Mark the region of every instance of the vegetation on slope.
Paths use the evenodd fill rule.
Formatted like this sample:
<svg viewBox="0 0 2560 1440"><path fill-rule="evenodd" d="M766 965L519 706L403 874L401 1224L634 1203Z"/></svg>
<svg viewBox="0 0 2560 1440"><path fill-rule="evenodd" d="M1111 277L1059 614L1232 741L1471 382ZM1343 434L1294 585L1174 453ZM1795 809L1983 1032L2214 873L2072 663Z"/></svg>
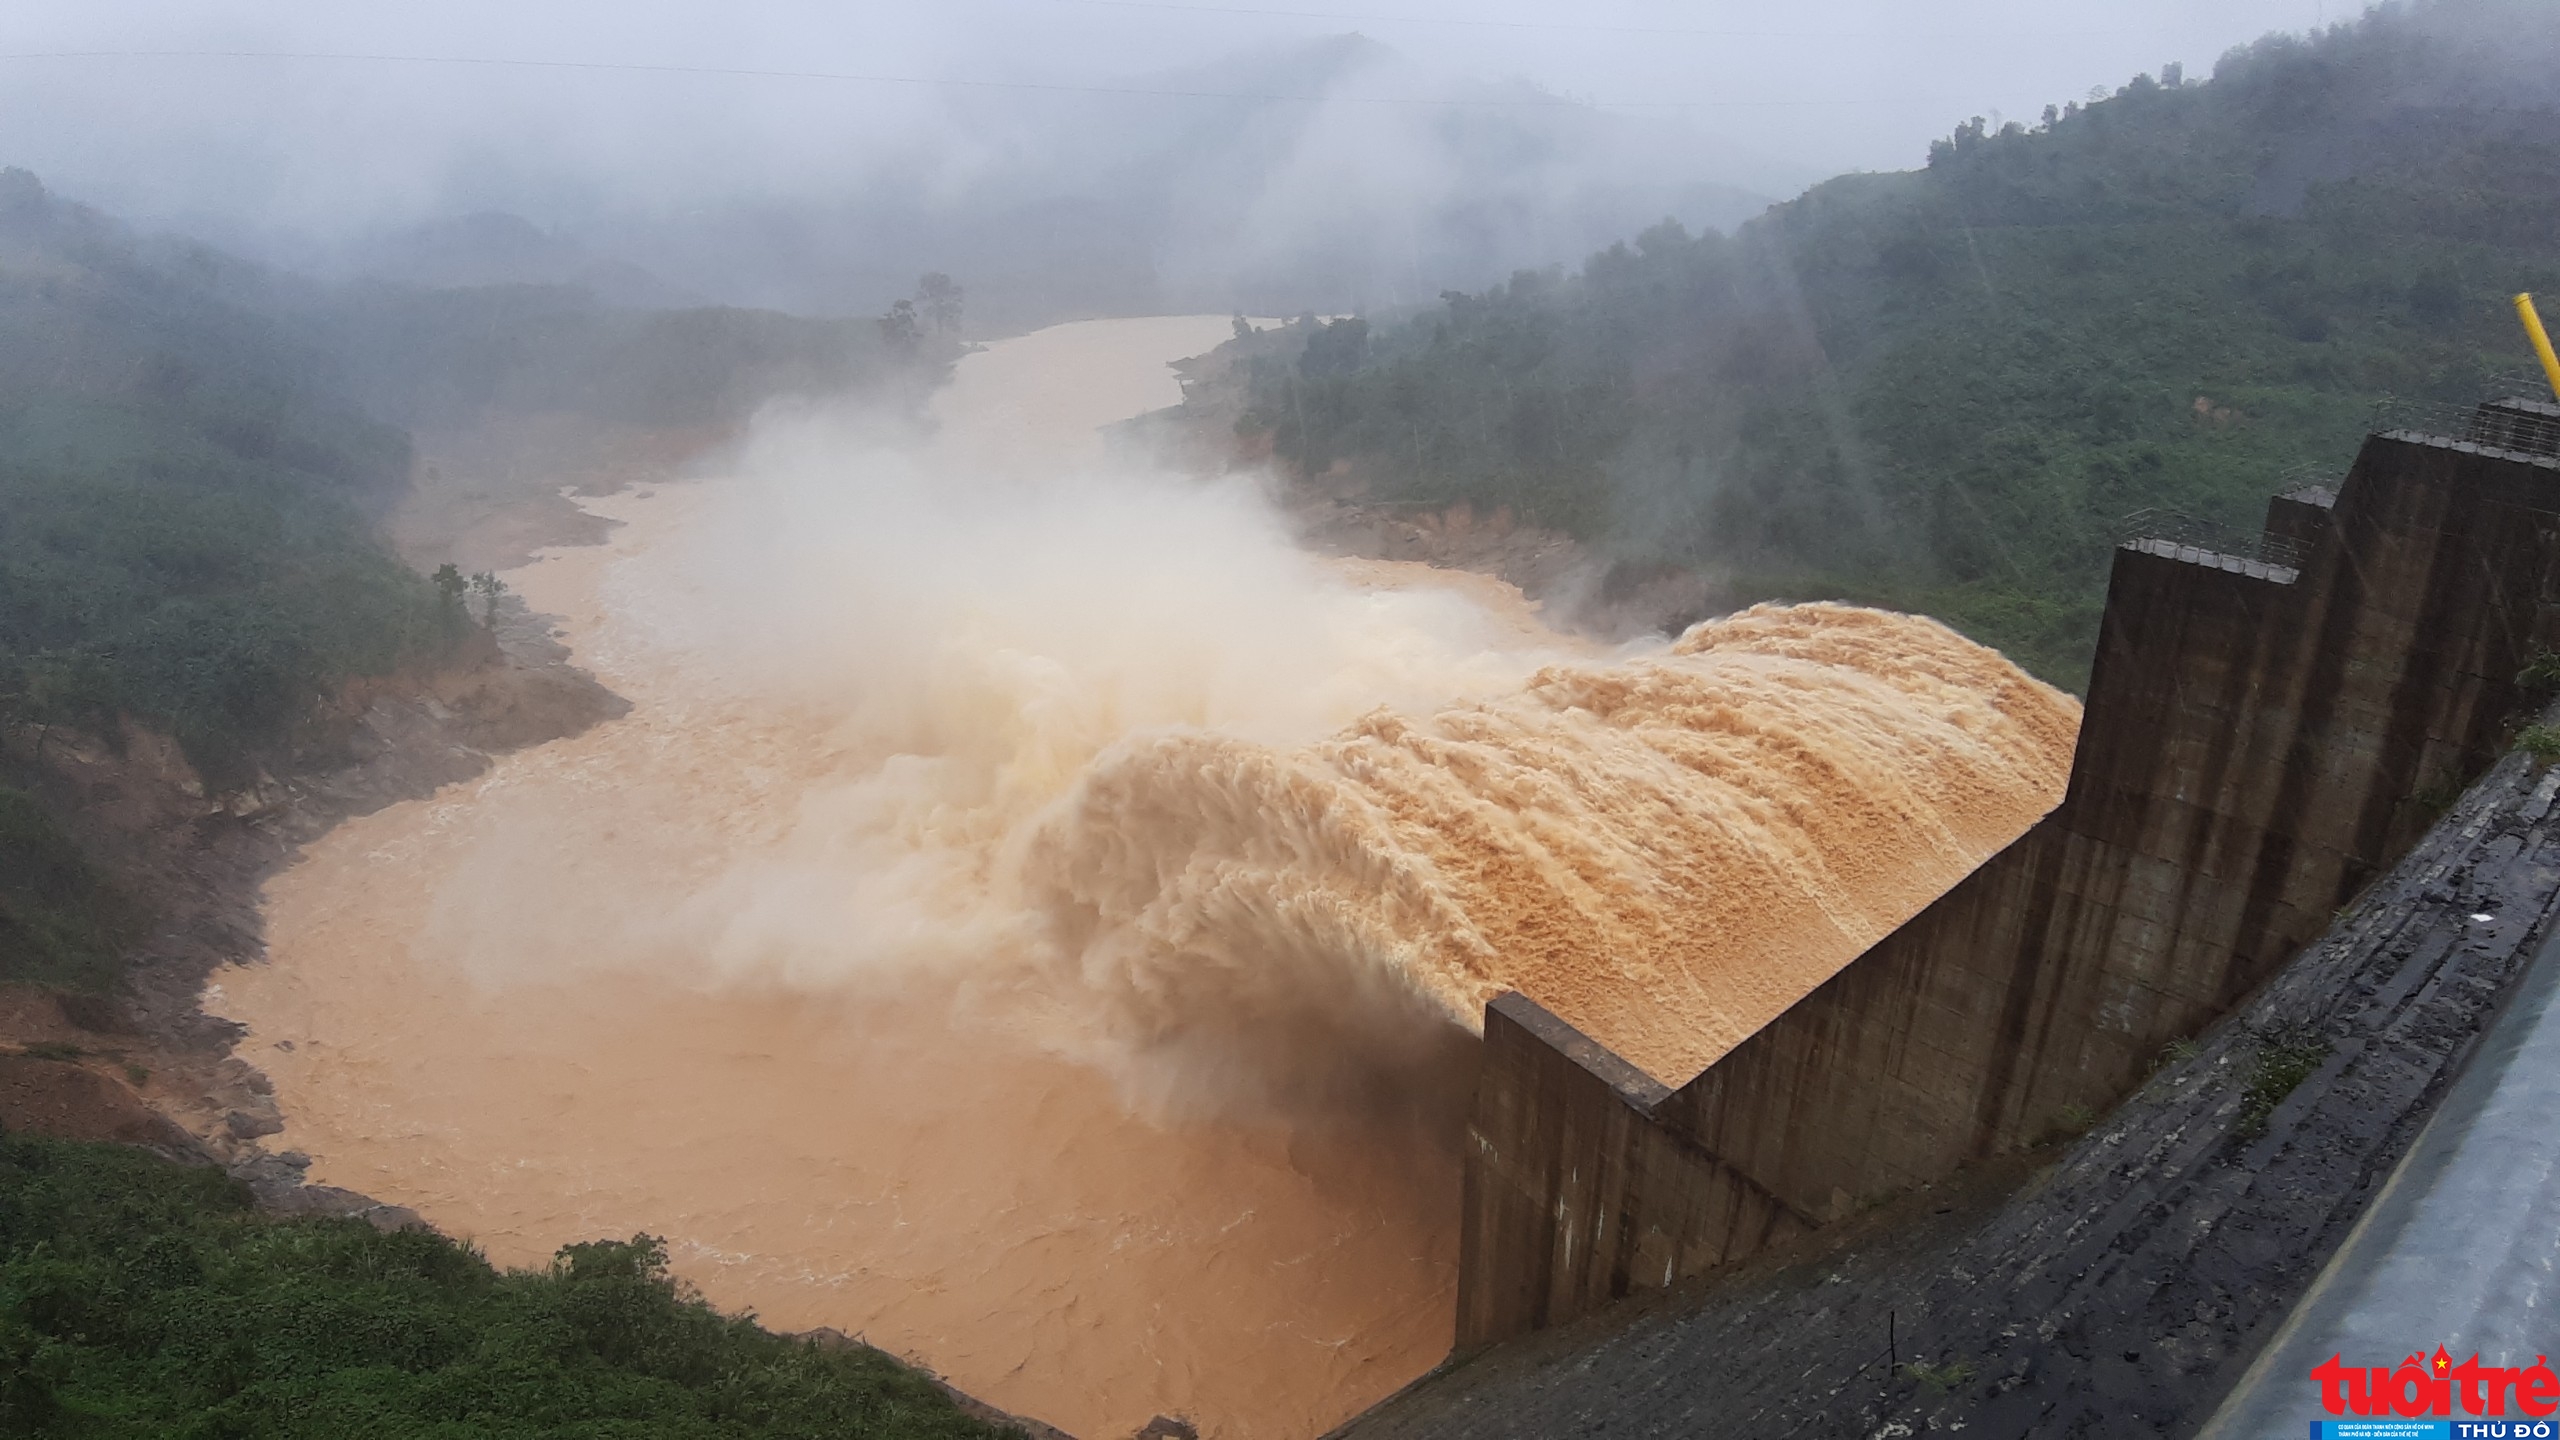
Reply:
<svg viewBox="0 0 2560 1440"><path fill-rule="evenodd" d="M175 736L210 782L232 783L284 748L313 702L349 677L378 674L452 643L462 613L373 539L370 518L407 482L408 439L331 391L326 358L223 295L219 261L197 252L153 253L92 212L50 196L30 174L0 170L0 724L37 751L63 726L119 744L125 717ZM0 979L95 991L112 986L134 911L28 792L0 785Z"/></svg>
<svg viewBox="0 0 2560 1440"><path fill-rule="evenodd" d="M2254 529L2266 496L2297 466L2341 470L2380 397L2471 398L2485 373L2525 362L2506 297L2560 284L2560 8L2502 0L2438 0L2383 10L2307 39L2274 38L2225 56L2208 83L2168 70L2029 126L1970 123L1934 147L1926 170L1836 178L1726 237L1663 226L1589 259L1578 274L1534 273L1389 324L1302 322L1303 349L1255 358L1243 431L1267 435L1280 458L1375 501L1498 508L1603 544L1625 565L1693 567L1719 577L1729 599L1830 595L1934 612L2063 684L2084 683L2112 543L2127 513L2157 506Z"/></svg>
<svg viewBox="0 0 2560 1440"><path fill-rule="evenodd" d="M118 951L133 921L129 904L28 793L0 785L0 982L26 982L79 991L103 991L111 985L118 973Z"/></svg>
<svg viewBox="0 0 2560 1440"><path fill-rule="evenodd" d="M250 1213L245 1191L215 1171L173 1165L123 1147L0 1136L0 1433L35 1437L333 1437L353 1436L804 1437L950 1440L1006 1434L967 1417L931 1382L867 1347L820 1348L714 1312L667 1276L663 1244L649 1237L566 1246L547 1272L498 1273L470 1250L429 1231L380 1232L356 1220L268 1220Z"/></svg>
<svg viewBox="0 0 2560 1440"><path fill-rule="evenodd" d="M401 565L375 534L375 522L409 486L410 425L467 426L494 414L718 434L776 392L871 393L893 403L920 393L949 366L951 344L895 341L870 320L822 321L726 308L655 312L615 309L574 288L523 286L437 292L375 284L328 290L257 269L199 246L140 237L10 169L0 172L0 724L23 756L61 726L119 745L126 719L174 736L209 783L226 787L289 761L301 722L347 681L443 654L467 627L460 596ZM26 792L0 787L0 978L84 988L108 986L129 911Z"/></svg>
<svg viewBox="0 0 2560 1440"><path fill-rule="evenodd" d="M590 422L711 431L738 424L774 393L920 392L948 367L950 346L898 345L870 320L821 321L748 310L627 311L568 287L514 286L440 292L379 285L322 291L197 248L135 239L96 213L50 195L31 174L0 171L0 721L71 724L112 738L120 714L173 732L199 766L227 779L282 741L313 699L348 677L383 673L452 639L460 611L381 547L371 523L407 486L411 441L396 425L463 425L491 413L575 415Z"/></svg>
<svg viewBox="0 0 2560 1440"><path fill-rule="evenodd" d="M275 327L219 297L203 266L144 255L93 213L53 198L25 171L0 172L0 722L73 725L111 739L126 714L173 734L215 779L239 774L258 751L278 745L315 696L348 676L380 673L448 639L458 616L372 539L365 513L406 482L408 440L316 384L323 358L288 342Z"/></svg>
<svg viewBox="0 0 2560 1440"><path fill-rule="evenodd" d="M940 335L891 336L872 318L824 319L729 307L645 310L611 306L583 288L517 284L441 291L370 283L316 296L279 296L279 305L313 341L344 360L341 383L374 414L413 427L453 427L492 414L568 414L603 423L669 429L715 429L743 424L761 402L779 394L870 395L892 402L917 400L944 376L959 347Z"/></svg>

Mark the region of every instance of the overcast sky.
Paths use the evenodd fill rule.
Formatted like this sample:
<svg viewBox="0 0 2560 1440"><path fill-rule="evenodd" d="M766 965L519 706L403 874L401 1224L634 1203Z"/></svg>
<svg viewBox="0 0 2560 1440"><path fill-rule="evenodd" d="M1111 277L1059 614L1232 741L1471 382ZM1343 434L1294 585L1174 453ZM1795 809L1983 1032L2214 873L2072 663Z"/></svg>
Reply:
<svg viewBox="0 0 2560 1440"><path fill-rule="evenodd" d="M1792 5L1644 0L944 0L928 5L791 0L381 3L377 0L21 0L0 9L0 142L7 157L152 208L219 201L223 187L289 187L282 170L328 185L369 168L368 188L432 190L435 176L413 172L447 146L486 146L497 133L618 172L664 157L685 184L707 179L698 167L775 180L898 140L975 81L1105 87L1271 42L1359 31L1456 74L1525 78L1564 95L1687 123L1800 180L1848 169L1906 168L1922 159L1927 141L1970 113L2022 116L2174 60L2202 73L2223 50L2267 32L2348 18L2349 6L2301 0L1808 0ZM20 58L61 51L263 51L842 73L889 78L843 80L409 64L395 60L138 57ZM223 186L190 197L186 170L219 155ZM1126 103L1177 119L1181 105L1130 95ZM1381 94L1376 100L1427 102L1447 95Z"/></svg>
<svg viewBox="0 0 2560 1440"><path fill-rule="evenodd" d="M30 167L58 189L154 228L182 228L259 257L326 273L374 236L469 211L510 210L597 253L633 258L697 296L826 309L883 305L918 264L965 268L992 288L1038 289L1045 269L1108 267L1134 243L1162 284L1255 272L1332 275L1341 283L1306 304L1405 298L1494 278L1512 264L1565 262L1666 212L1721 226L1748 212L1689 195L1784 197L1842 170L1909 168L1966 116L2022 119L2176 61L2200 77L2233 45L2353 17L2337 0L1851 0L1692 0L939 0L935 4L749 0L407 0L19 0L0 6L0 164ZM1156 232L1087 235L1084 258L964 253L961 237L998 231L1045 187L1051 196L1109 192ZM1332 101L1298 115L1281 151L1233 128L1234 96L1311 87L1286 57L1349 53L1313 42L1354 33L1386 47L1332 73ZM1602 108L1605 122L1567 143L1554 125L1446 125L1439 116L1558 116L1556 96ZM1326 246L1386 243L1405 243L1361 278ZM763 243L827 208L863 216L800 230L793 249ZM1158 141L1193 133L1228 139L1177 158ZM1144 304L1128 286L1057 306ZM1507 229L1492 241L1459 232L1500 210ZM837 258L864 251L874 274Z"/></svg>

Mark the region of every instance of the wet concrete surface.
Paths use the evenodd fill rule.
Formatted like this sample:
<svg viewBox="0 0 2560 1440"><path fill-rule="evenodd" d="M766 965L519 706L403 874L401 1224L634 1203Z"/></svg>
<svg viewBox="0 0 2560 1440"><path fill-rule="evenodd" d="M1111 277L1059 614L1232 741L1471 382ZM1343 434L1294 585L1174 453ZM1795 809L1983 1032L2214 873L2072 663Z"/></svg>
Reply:
<svg viewBox="0 0 2560 1440"><path fill-rule="evenodd" d="M2256 996L2189 1046L2172 1046L2144 1087L2075 1142L1984 1167L1731 1271L1457 1360L1335 1432L1364 1440L1449 1436L1901 1436L1961 1430L1984 1436L2090 1437L2192 1435L2274 1333L2392 1173L2549 932L2560 885L2560 772L2509 754L2430 833ZM2285 1090L2287 1062L2311 1072Z"/></svg>

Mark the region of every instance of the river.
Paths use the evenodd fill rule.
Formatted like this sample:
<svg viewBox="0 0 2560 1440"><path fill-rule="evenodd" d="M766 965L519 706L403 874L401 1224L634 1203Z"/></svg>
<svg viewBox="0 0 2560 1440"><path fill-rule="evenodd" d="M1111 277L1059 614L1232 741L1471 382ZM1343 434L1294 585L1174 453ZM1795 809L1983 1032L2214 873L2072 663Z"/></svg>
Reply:
<svg viewBox="0 0 2560 1440"><path fill-rule="evenodd" d="M778 704L667 633L648 561L688 533L762 525L716 479L584 502L619 523L606 545L552 551L504 578L538 610L556 614L579 662L635 704L629 715L574 738L501 758L482 779L343 824L268 887L268 961L222 974L206 1006L250 1027L239 1052L272 1078L289 1129L270 1143L312 1155L311 1178L407 1206L506 1265L540 1265L564 1242L647 1231L669 1238L677 1272L723 1309L750 1308L775 1329L834 1327L921 1362L990 1402L1091 1437L1128 1434L1157 1414L1185 1415L1216 1436L1312 1436L1434 1364L1450 1342L1456 1173L1445 1153L1327 1141L1286 1123L1166 1118L1133 1104L1122 1080L998 1019L976 1023L945 986L905 972L850 985L729 977L597 952L628 945L630 911L653 895L711 883L794 828L802 802L848 765L838 717L800 694ZM1224 316L1074 324L995 344L965 360L937 408L941 450L968 464L1099 464L1096 427L1179 399L1167 362L1223 339Z"/></svg>
<svg viewBox="0 0 2560 1440"><path fill-rule="evenodd" d="M1614 649L1552 633L1516 592L1484 578L1308 555L1251 479L1171 476L1101 441L1097 428L1177 399L1166 361L1213 345L1229 322L1192 317L1071 324L987 347L962 362L925 441L827 406L764 416L724 476L588 502L618 524L603 545L549 551L508 579L633 710L583 735L504 758L483 779L343 825L268 890L269 960L219 976L207 1008L239 1020L315 1178L408 1206L506 1264L540 1264L563 1242L650 1230L707 1298L788 1330L832 1326L918 1360L993 1403L1100 1440L1175 1414L1222 1438L1314 1436L1428 1368L1450 1344L1461 1125L1485 1000L1518 988L1669 1085L1686 1081L2019 835L2062 796L2079 706L1933 621L1836 605L1766 606Z"/></svg>

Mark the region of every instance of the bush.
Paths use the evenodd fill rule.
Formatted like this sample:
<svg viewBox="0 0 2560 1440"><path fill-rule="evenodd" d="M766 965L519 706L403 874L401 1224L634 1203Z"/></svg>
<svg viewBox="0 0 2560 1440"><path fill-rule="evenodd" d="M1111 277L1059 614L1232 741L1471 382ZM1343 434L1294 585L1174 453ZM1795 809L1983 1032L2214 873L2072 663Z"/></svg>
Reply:
<svg viewBox="0 0 2560 1440"><path fill-rule="evenodd" d="M0 785L0 981L34 983L93 992L111 988L119 972L119 952L134 917L123 896L104 879L28 793Z"/></svg>
<svg viewBox="0 0 2560 1440"><path fill-rule="evenodd" d="M664 1242L646 1235L566 1246L548 1271L498 1273L467 1248L426 1231L379 1232L357 1220L259 1218L239 1186L212 1170L176 1166L121 1147L0 1136L0 1433L33 1437L348 1436L824 1437L953 1440L1007 1434L967 1417L929 1380L868 1347L824 1349L715 1312L668 1276Z"/></svg>
<svg viewBox="0 0 2560 1440"><path fill-rule="evenodd" d="M2324 1064L2332 1048L2328 1037L2306 1030L2285 1030L2262 1036L2243 1086L2242 1103L2237 1123L2238 1134L2247 1135L2262 1134L2274 1109Z"/></svg>
<svg viewBox="0 0 2560 1440"><path fill-rule="evenodd" d="M2514 746L2540 763L2547 764L2560 757L2560 727L2544 724L2526 726L2518 735Z"/></svg>

